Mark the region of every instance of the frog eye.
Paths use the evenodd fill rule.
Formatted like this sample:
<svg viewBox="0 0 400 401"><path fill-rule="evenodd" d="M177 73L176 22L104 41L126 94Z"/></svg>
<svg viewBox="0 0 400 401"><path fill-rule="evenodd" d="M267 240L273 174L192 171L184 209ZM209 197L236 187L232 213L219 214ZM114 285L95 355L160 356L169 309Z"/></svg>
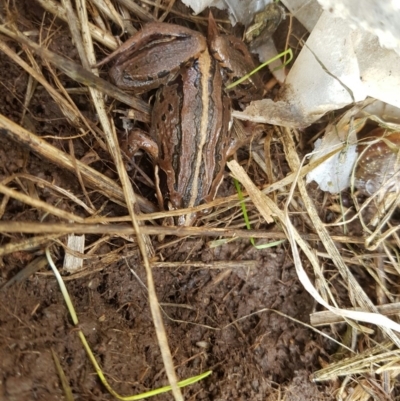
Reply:
<svg viewBox="0 0 400 401"><path fill-rule="evenodd" d="M234 50L239 53L240 53L240 56L245 57L249 54L240 46L240 47L237 46L233 48L235 49ZM232 46L234 46L234 45L232 42Z"/></svg>
<svg viewBox="0 0 400 401"><path fill-rule="evenodd" d="M161 79L167 77L170 73L169 71L163 70L165 71L161 71L157 73L158 80L159 79Z"/></svg>
<svg viewBox="0 0 400 401"><path fill-rule="evenodd" d="M123 76L123 80L129 82L133 82L134 80L130 74L124 74Z"/></svg>

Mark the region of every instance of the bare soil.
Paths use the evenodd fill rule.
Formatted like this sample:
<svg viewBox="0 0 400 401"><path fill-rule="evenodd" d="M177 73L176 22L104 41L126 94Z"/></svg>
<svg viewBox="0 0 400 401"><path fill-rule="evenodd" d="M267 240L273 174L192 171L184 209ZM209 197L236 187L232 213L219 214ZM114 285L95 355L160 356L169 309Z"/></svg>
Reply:
<svg viewBox="0 0 400 401"><path fill-rule="evenodd" d="M209 246L210 237L182 238L168 237L161 242L153 236L153 243L159 260L189 262L188 266L177 268L154 268L153 272L171 349L179 378L186 378L208 370L214 371L208 378L182 390L186 400L278 400L284 393L287 400L333 400L333 387L312 383L309 377L335 349L333 345L301 324L276 312L307 323L315 304L299 283L287 244L264 250L256 250L248 241L240 240L215 248ZM135 244L124 238L111 237L97 250L97 259L88 262L81 277L64 277L82 328L95 355L112 387L122 395L135 394L166 385L167 383L148 303L145 273ZM51 353L52 349L58 357L76 400L113 400L98 379L73 326L59 288L52 274L45 269L0 290L0 400L64 400L65 396ZM95 145L94 139L88 136L80 137L45 90L39 85L34 92L23 124L28 129L69 154L72 145L76 159L82 159L93 147L102 158L91 166L111 177L118 179L109 156ZM83 198L78 177L38 157L0 132L0 182L22 173L47 180ZM29 76L4 54L0 52L0 113L20 124ZM42 248L28 251L13 252L0 258L0 285L4 285L30 262L44 253ZM1 219L5 221L57 222L58 218L49 216L18 201L9 199ZM15 12L24 30L37 29L43 21L50 23L50 19L36 3L19 1ZM67 210L71 207L67 200L46 189L22 179L14 179L12 187ZM75 59L76 55L66 26L57 20L57 40L51 40L51 50ZM254 261L252 267L201 269L190 266L190 262L230 261ZM92 201L97 208L104 206L102 213L112 216L127 215L124 208L93 194ZM87 95L74 95L74 100L84 114L94 122L96 118ZM3 233L0 237L1 246L30 236ZM62 268L63 248L55 246L52 253L58 267ZM120 257L110 263L106 256L117 249ZM172 395L168 393L153 398L157 400L172 400ZM61 74L64 86L77 86ZM99 237L87 235L86 244L94 243ZM85 216L84 211L73 205L74 213ZM19 46L8 40L8 45L18 52Z"/></svg>

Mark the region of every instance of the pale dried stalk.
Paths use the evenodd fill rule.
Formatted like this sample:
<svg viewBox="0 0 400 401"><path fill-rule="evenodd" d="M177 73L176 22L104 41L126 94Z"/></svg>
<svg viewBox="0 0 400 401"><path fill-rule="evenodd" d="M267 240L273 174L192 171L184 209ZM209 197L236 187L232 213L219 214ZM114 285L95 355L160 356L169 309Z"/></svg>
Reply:
<svg viewBox="0 0 400 401"><path fill-rule="evenodd" d="M346 320L341 316L336 314L328 310L324 311L317 312L310 314L310 322L312 326L316 327L344 322ZM400 302L396 302L398 303L394 303L382 305L378 305L377 308L378 312L382 314L387 316L394 315L400 315ZM351 310L363 311L363 309L359 307L354 308L348 308Z"/></svg>
<svg viewBox="0 0 400 401"><path fill-rule="evenodd" d="M31 251L40 248L45 244L49 244L57 238L58 238L66 234L62 232L57 234L53 233L43 235L39 235L31 238L27 238L19 241L13 241L7 244L0 246L0 257L9 254L16 252L23 251ZM5 231L1 231L4 233Z"/></svg>
<svg viewBox="0 0 400 401"><path fill-rule="evenodd" d="M58 104L66 118L74 124L74 125L79 126L80 124L80 113L75 104L66 101L66 99L61 96L47 81L44 77L35 60L33 59L35 69L31 67L8 46L0 39L0 50L3 52L21 67L32 77L37 81L45 88L56 103ZM30 52L27 52L29 56Z"/></svg>
<svg viewBox="0 0 400 401"><path fill-rule="evenodd" d="M68 220L75 222L83 223L86 220L81 217L58 208L45 202L9 188L1 183L0 184L0 193L1 193L18 200L21 202L31 206L35 208L63 219Z"/></svg>
<svg viewBox="0 0 400 401"><path fill-rule="evenodd" d="M152 263L153 268L169 268L173 269L184 268L208 269L212 270L217 269L245 269L252 268L250 269L257 268L258 262L254 260L241 260L237 261L233 260L227 260L225 261L215 261L211 263L197 262L190 261L186 263L184 262L156 262Z"/></svg>
<svg viewBox="0 0 400 401"><path fill-rule="evenodd" d="M118 0L118 3L122 5L128 10L132 12L135 15L141 20L145 22L150 22L155 21L155 20L154 16L134 1L128 0Z"/></svg>
<svg viewBox="0 0 400 401"><path fill-rule="evenodd" d="M96 7L92 6L89 2L88 6L89 10L88 10L95 25L99 27L102 30L107 31L107 28L105 22L99 12Z"/></svg>
<svg viewBox="0 0 400 401"><path fill-rule="evenodd" d="M32 75L29 75L28 84L27 83L26 93L24 101L24 105L20 121L20 125L24 125L25 117L26 113L29 108L29 105L37 86L38 82L38 81L34 79ZM26 51L27 56L29 59L33 68L35 68L39 75L43 75L41 73L41 69L37 64L31 52L30 51Z"/></svg>
<svg viewBox="0 0 400 401"><path fill-rule="evenodd" d="M1 220L4 214L8 203L10 198L9 196L4 195L2 201L1 199L0 208L0 218Z"/></svg>
<svg viewBox="0 0 400 401"><path fill-rule="evenodd" d="M251 188L253 191L249 193L256 207L260 210L264 208L267 210L259 213L264 214L268 210L272 211L273 215L279 219L287 231L287 235L292 247L292 251L298 276L305 289L320 303L328 309L341 315L351 319L372 323L382 327L390 336L395 343L400 342L390 330L394 330L400 332L400 325L384 316L376 313L356 312L335 308L328 304L315 289L303 267L298 250L297 245L301 248L311 263L315 271L320 271L319 262L315 254L294 227L288 217L288 213L284 214L275 203L265 196L262 202L259 202L259 195L255 196L253 189L254 185L241 166L235 161L230 161L228 166L236 178L244 185L246 189ZM349 274L349 281L356 281L352 283L354 288L360 287L353 276ZM371 308L375 308L371 301L368 300L367 307L372 304Z"/></svg>
<svg viewBox="0 0 400 401"><path fill-rule="evenodd" d="M113 4L108 0L91 0L91 1L101 12L103 14L107 17L112 21L116 23L120 27L122 32L125 32L125 26L124 21L116 10Z"/></svg>
<svg viewBox="0 0 400 401"><path fill-rule="evenodd" d="M146 271L149 302L158 341L168 380L171 386L173 395L176 401L183 401L183 397L180 389L177 384L178 380L174 367L172 355L168 344L168 340L163 322L160 308L156 293L155 285L148 255L153 256L154 253L151 242L147 235L142 233L140 222L136 219L136 214L134 209L137 204L137 199L133 189L122 159L122 153L119 147L118 139L114 127L111 125L106 112L102 93L93 88L89 88L109 149L115 163L122 186L126 203L137 238L138 243ZM79 18L86 52L85 57L87 57L90 64L94 65L96 61L88 25L85 0L77 0L77 8L79 12ZM92 72L97 75L98 73L97 69L93 69ZM69 4L69 0L63 0L65 4ZM86 63L82 60L84 67Z"/></svg>
<svg viewBox="0 0 400 401"><path fill-rule="evenodd" d="M137 30L133 25L131 20L131 16L128 9L126 9L126 7L122 5L119 6L121 15L122 19L123 17L124 24L126 31L129 35L129 36L133 36L137 31Z"/></svg>
<svg viewBox="0 0 400 401"><path fill-rule="evenodd" d="M96 41L102 44L109 49L113 51L118 47L118 43L116 39L110 34L100 29L93 24L89 23L90 30L91 34ZM45 10L56 16L66 22L68 21L66 14L65 9L56 2L52 0L37 0Z"/></svg>
<svg viewBox="0 0 400 401"><path fill-rule="evenodd" d="M38 185L42 188L47 188L53 192L64 197L69 199L77 205L84 209L88 214L93 215L96 211L83 202L82 203L81 199L69 191L52 183L51 183L44 179L24 173L14 174L8 177L2 181L2 184L7 185L15 179L22 179L27 180Z"/></svg>
<svg viewBox="0 0 400 401"><path fill-rule="evenodd" d="M299 178L297 185L308 213L321 240L326 250L331 256L333 262L346 283L349 285L349 295L353 304L357 303L364 309L375 312L376 313L358 312L354 312L332 307L322 300L320 296L316 291L312 294L315 299L330 310L343 316L357 320L378 324L381 328L392 340L400 348L400 340L392 330L400 332L400 325L384 316L379 314L376 307L369 298L346 265L332 239L320 219L313 203L309 197L303 180ZM289 129L282 129L283 137L282 143L284 145L286 157L293 172L300 169L300 162ZM319 265L315 272L324 281L323 275L319 274L320 269ZM286 219L288 224L291 224L288 215ZM298 255L297 262L301 264L300 258ZM325 286L329 290L327 282ZM307 276L308 282L312 285Z"/></svg>
<svg viewBox="0 0 400 401"><path fill-rule="evenodd" d="M78 25L78 21L75 14L72 4L70 0L61 0L67 17L67 21L72 37L73 42L78 52L82 65L85 70L90 70L90 63L86 54L86 49L84 47L80 30ZM86 12L86 5L83 11L82 9L82 5L78 5L77 8L78 10ZM95 63L95 60L91 60L92 64ZM89 92L93 90L92 88L89 88ZM82 28L82 25L79 26Z"/></svg>
<svg viewBox="0 0 400 401"><path fill-rule="evenodd" d="M79 65L69 60L42 47L28 38L15 28L13 30L7 29L4 25L0 25L0 31L9 37L12 38L21 44L25 45L31 49L46 61L50 62L72 79L89 87L101 88L101 91L135 109L135 117L140 121L149 122L149 107L144 101L126 93L117 87L86 70Z"/></svg>
<svg viewBox="0 0 400 401"><path fill-rule="evenodd" d="M316 372L312 375L313 381L320 381L333 380L339 376L343 376L360 373L367 373L373 371L372 368L374 366L376 370L382 367L378 364L384 363L386 364L392 361L399 361L400 357L400 351L391 349L393 345L390 341L385 341L384 343L367 349L363 352L345 359L345 360L332 364L327 367Z"/></svg>
<svg viewBox="0 0 400 401"><path fill-rule="evenodd" d="M176 0L170 0L167 7L166 8L163 14L159 17L158 21L161 22L163 22L168 15L172 9L174 5Z"/></svg>
<svg viewBox="0 0 400 401"><path fill-rule="evenodd" d="M17 222L0 222L0 232L15 233L58 233L58 232L66 234L73 232L91 234L109 234L117 235L119 234L128 236L136 233L130 225L112 224L100 224L100 219L96 219L99 223L91 223L92 219L90 218L85 220L85 225L80 224L78 225L64 223L64 224L57 223L57 224L46 223L28 222L21 223ZM177 231L177 227L171 226L142 226L142 232L149 235L155 235L160 234L182 236L203 236L216 237L220 236L238 238L282 239L286 239L286 234L282 232L265 232L265 230L246 230L226 228L192 227L180 227ZM302 236L303 239L311 241L319 240L317 235L307 234ZM136 217L138 221L147 220L147 215L140 215ZM353 239L341 237L339 239L347 243ZM119 221L130 221L129 218L124 217ZM359 240L360 245L363 242Z"/></svg>
<svg viewBox="0 0 400 401"><path fill-rule="evenodd" d="M124 197L121 188L114 181L83 163L77 160L73 160L71 156L61 151L35 135L0 114L0 130L3 129L3 134L8 135L10 139L30 148L35 153L60 167L75 173L75 166L77 166L86 184L103 194L111 200L119 204L124 205ZM155 211L155 206L143 198L141 205L149 211Z"/></svg>

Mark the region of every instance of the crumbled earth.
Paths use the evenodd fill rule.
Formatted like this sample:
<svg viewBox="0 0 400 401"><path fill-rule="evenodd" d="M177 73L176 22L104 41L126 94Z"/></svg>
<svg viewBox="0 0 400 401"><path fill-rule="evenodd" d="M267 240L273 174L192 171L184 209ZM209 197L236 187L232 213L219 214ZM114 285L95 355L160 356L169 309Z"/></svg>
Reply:
<svg viewBox="0 0 400 401"><path fill-rule="evenodd" d="M210 238L177 239L169 236L161 242L153 237L159 261L254 261L252 266L217 270L192 267L153 269L158 298L164 313L164 320L171 350L179 377L184 379L208 370L214 371L207 379L182 390L186 400L208 401L239 400L277 400L285 393L285 400L333 400L332 387L314 384L309 377L335 349L311 330L288 317L307 323L314 306L313 300L304 290L298 280L287 243L271 249L257 250L244 240L234 242L215 248L209 246ZM97 258L88 261L80 278L65 276L67 288L78 315L79 324L110 385L121 395L137 394L166 385L167 381L149 308L145 273L135 246L126 239L112 237L97 250ZM101 383L79 339L54 276L45 268L0 290L0 400L64 400L65 396L52 354L57 356L75 400L103 400L114 399ZM76 138L77 134L45 90L39 85L35 90L24 120L24 126L53 145L70 153L68 138L72 138L75 158L83 158L95 141L91 138ZM62 170L18 145L1 132L0 139L0 182L16 174L27 174L47 180L83 198L79 181L74 174ZM20 124L28 79L27 73L0 52L1 85L0 98L0 113ZM44 249L36 248L31 251L18 251L0 257L0 286L5 284L30 262L44 254ZM55 222L59 220L10 198L1 217L3 221L38 221ZM22 180L24 188L29 188L31 195L68 210L68 202L49 190ZM59 22L58 41L52 40L51 50L76 58L67 28ZM33 20L36 28L42 20L43 12L36 3L29 9L21 0L17 10L24 17L20 22L27 30ZM74 99L83 113L95 122L95 115L85 95L75 95ZM111 177L116 177L108 154L103 161L91 165ZM126 215L124 207L107 202L103 214L110 216ZM30 236L3 233L0 237L1 246ZM62 247L54 246L53 258L60 269L64 254ZM122 250L118 259L108 263L106 255L117 248ZM172 400L172 395L168 393L153 398L157 400ZM12 187L22 191L20 181L14 179ZM101 208L105 199L94 199L95 206ZM99 238L87 235L86 243L93 243ZM20 47L9 41L8 45L18 52ZM74 212L85 216L84 211L75 207Z"/></svg>
<svg viewBox="0 0 400 401"><path fill-rule="evenodd" d="M228 244L217 252L211 252L203 242L197 245L196 260L225 258L234 249L242 260L255 260L254 267L233 270L155 269L154 274L159 299L164 312L166 328L178 374L182 379L210 369L214 374L202 382L184 390L186 399L205 400L263 400L276 394L280 386L289 386L288 399L298 400L303 399L322 400L329 399L329 391L309 381L308 375L319 366L319 359L324 353L320 339L303 326L269 310L273 309L302 321L307 321L314 303L300 285L286 249L258 251L244 243ZM31 398L42 400L62 398L63 394L51 355L51 349L58 356L74 393L80 400L109 399L96 376L73 327L56 281L52 276L36 275L0 293L1 314L0 344L3 399L21 400ZM77 312L81 327L112 386L121 394L135 394L165 385L166 380L148 305L144 270L135 258L126 258L96 273L66 283ZM10 271L12 260L4 259L3 272ZM23 266L23 260L14 260L14 266ZM174 253L180 258L187 256L176 249ZM171 399L171 395L162 395L158 399Z"/></svg>

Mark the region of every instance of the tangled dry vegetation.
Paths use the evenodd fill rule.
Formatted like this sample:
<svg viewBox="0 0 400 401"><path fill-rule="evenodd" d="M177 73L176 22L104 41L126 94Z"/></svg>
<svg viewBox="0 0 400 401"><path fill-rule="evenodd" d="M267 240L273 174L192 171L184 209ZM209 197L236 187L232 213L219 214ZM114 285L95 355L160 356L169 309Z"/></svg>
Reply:
<svg viewBox="0 0 400 401"><path fill-rule="evenodd" d="M265 134L228 163L226 175L231 174L242 184L251 230L246 228L237 194L227 178L215 201L194 210L213 209L192 227L161 225L165 216L178 216L182 211L159 212L153 201L151 170L145 157L134 171L127 171L114 124L120 125L121 118L114 109L134 109L132 116L147 124L151 104L125 93L109 83L105 72L91 67L120 45L119 32L133 34L142 22L158 19L177 23L185 21L204 30L206 17L193 17L179 2L94 1L72 5L69 1L35 0L31 9L22 1L6 1L1 10L0 47L3 76L1 80L3 94L0 101L1 162L0 249L2 276L1 296L28 280L53 281L43 250L48 248L67 282L89 279L88 288L111 268L130 258L141 261L150 308L144 312L152 316L164 367L154 368L156 373L165 370L176 400L183 399L177 386L175 353L174 330L164 328L157 271L163 269L179 272L184 278L188 271L218 271L208 283L213 288L241 269L247 273L256 268L257 252L283 255L280 263L291 265L301 283L318 303L307 298L310 317L291 316L289 307L276 310L274 302L262 308L262 301L247 314L226 316L251 351L269 335L268 328L251 341L250 326L240 327L256 315L279 313L307 330L307 337L299 348L299 360L303 360L309 349L318 349L317 356L306 366L316 387L311 396L306 388L307 376L297 388L289 366L268 377L262 377L269 368L241 371L240 383L231 380L221 366L231 356L209 357L185 375L194 375L209 369L219 372L221 380L215 375L199 384L191 399L341 399L352 400L393 399L400 394L396 380L399 373L398 349L400 342L398 337L399 255L397 196L368 198L351 191L335 196L324 194L313 185L305 186L305 175L322 161L310 163L302 156L311 151L311 139L323 135L326 125L338 123L342 114L331 115L303 132L277 127L249 127ZM247 250L250 237L257 245L280 240L276 248L258 251L252 247L253 259L242 259L235 248L237 242ZM94 386L79 385L77 380L71 387L85 399L95 399ZM299 42L287 22L279 35L295 48ZM202 257L198 249L199 244L207 249L224 248L221 259ZM2 323L16 316L12 305L2 303ZM3 367L4 395L14 391L7 377L12 368ZM233 358L235 364L254 365L255 361L243 353ZM240 298L240 285L228 283L223 300L233 291ZM45 303L57 302L52 298L32 306L29 312L33 318ZM83 236L82 247L71 250L73 236ZM136 379L121 378L139 390L142 371ZM73 256L79 267L71 272L70 261L62 263L66 255ZM227 331L228 324L214 320L212 325ZM174 259L176 249L186 249L184 256ZM72 374L67 362L63 366L67 377ZM107 343L97 346L95 353L111 345ZM14 333L3 334L4 344ZM132 392L131 387L122 387L119 391ZM297 340L290 341L285 346L289 349ZM65 390L51 395L68 393L68 383Z"/></svg>

